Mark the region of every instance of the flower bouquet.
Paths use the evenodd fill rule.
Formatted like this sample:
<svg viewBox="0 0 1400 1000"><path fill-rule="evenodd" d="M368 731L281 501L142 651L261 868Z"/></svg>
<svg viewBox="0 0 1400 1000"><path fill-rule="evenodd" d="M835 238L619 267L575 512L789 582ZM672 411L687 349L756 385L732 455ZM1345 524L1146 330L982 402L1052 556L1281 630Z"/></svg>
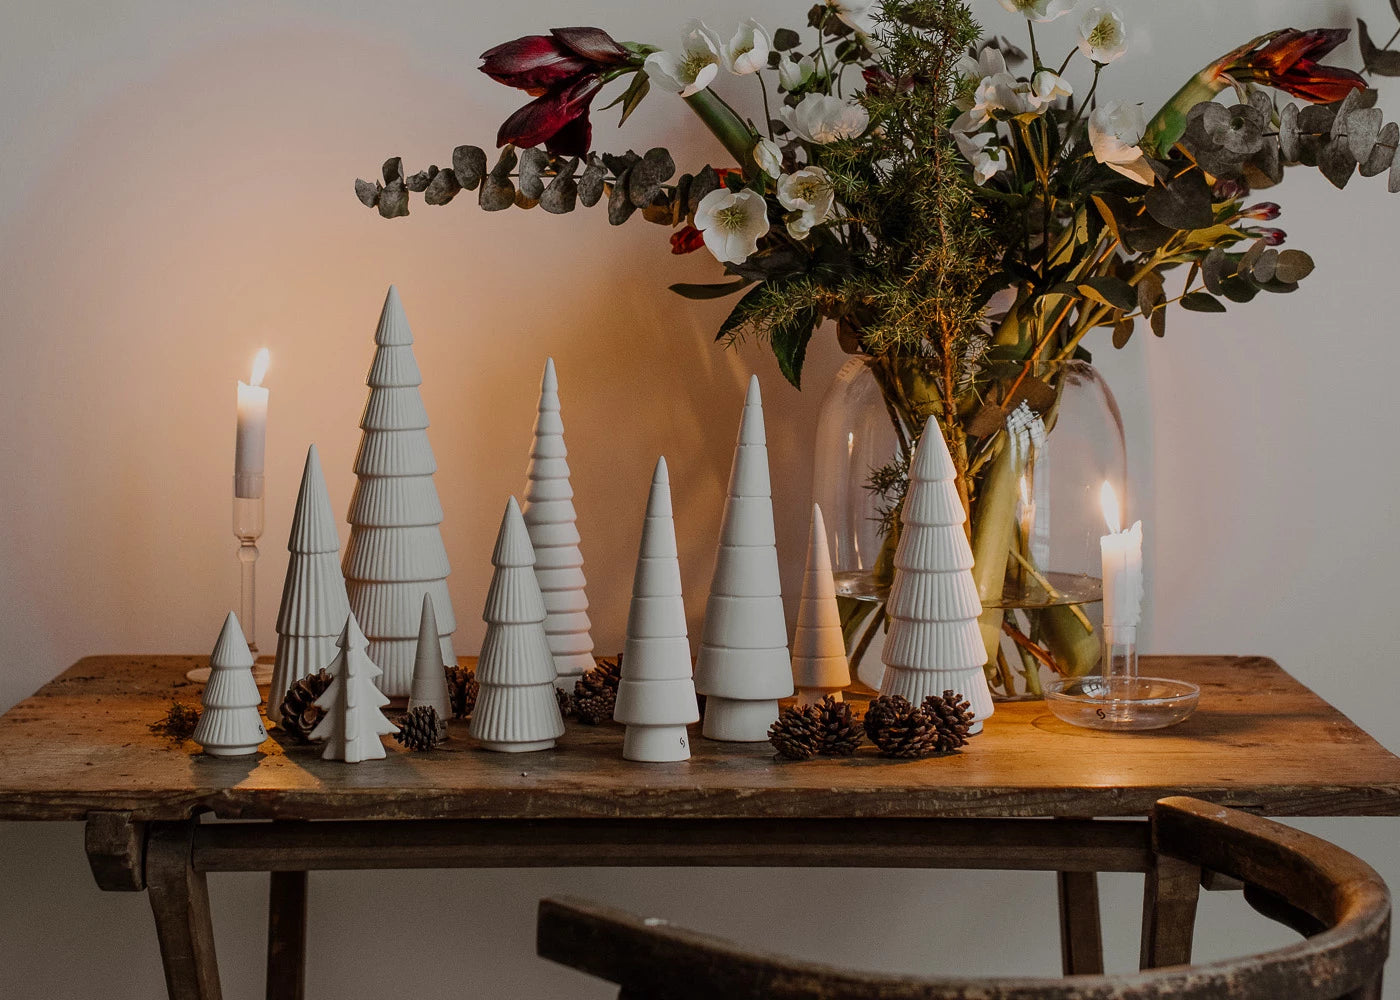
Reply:
<svg viewBox="0 0 1400 1000"><path fill-rule="evenodd" d="M1220 313L1261 293L1289 293L1314 269L1302 249L1284 248L1278 206L1251 193L1277 184L1288 166L1315 166L1335 186L1387 172L1391 191L1400 190L1400 126L1385 120L1365 76L1321 61L1347 38L1347 30L1273 29L1210 63L1150 117L1136 103L1110 99L1099 90L1105 72L1125 51L1121 15L1102 2L1077 12L1072 42L1062 27L1043 26L1071 13L1075 0L998 0L1026 18L1026 46L983 34L963 0L825 0L806 12L806 26L771 30L747 19L724 37L700 21L689 22L676 49L622 41L597 28L559 28L496 46L483 54L481 70L533 97L501 125L491 163L482 147L458 145L449 165L406 175L398 157L384 163L381 180L356 183L359 199L388 218L408 214L411 191L437 206L475 190L480 208L538 208L553 215L602 204L618 226L636 215L668 231L676 255L706 249L723 268L724 280L670 287L684 297L737 297L716 338L726 342L753 336L770 344L784 377L800 388L806 346L819 328L830 329L847 352L867 356L899 444L891 465L869 470L887 525L882 555L870 573L877 589L890 579L907 459L928 416L943 430L957 470L957 491L969 514L992 689L1003 696L1038 692L1040 671L1086 674L1099 661L1099 639L1090 620L1071 602L1017 615L1000 605L1007 581L1032 573L1036 555L1017 526L1028 471L1034 472L1032 442L1054 433L1062 364L1087 357L1082 341L1095 328L1122 347L1140 325L1163 335L1169 307ZM606 87L623 123L652 90L678 95L720 144L715 162L680 174L666 148L599 152L593 145L590 110ZM1367 72L1400 76L1400 55L1359 31ZM849 607L847 625L853 634L882 614L878 601ZM1061 55L1049 56L1036 33L1064 32Z"/></svg>

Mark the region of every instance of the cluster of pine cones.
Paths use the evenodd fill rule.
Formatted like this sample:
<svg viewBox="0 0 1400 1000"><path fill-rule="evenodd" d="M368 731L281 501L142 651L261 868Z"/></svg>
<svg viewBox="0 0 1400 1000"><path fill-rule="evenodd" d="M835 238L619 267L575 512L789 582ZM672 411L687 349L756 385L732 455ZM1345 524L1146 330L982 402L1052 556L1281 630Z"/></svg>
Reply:
<svg viewBox="0 0 1400 1000"><path fill-rule="evenodd" d="M586 671L576 682L572 694L561 689L557 691L561 712L566 719L575 719L589 725L595 725L611 722L621 677L621 655L599 659L596 666Z"/></svg>
<svg viewBox="0 0 1400 1000"><path fill-rule="evenodd" d="M882 696L872 700L863 718L858 720L847 703L828 695L819 705L786 707L768 731L770 740L780 756L794 760L806 760L818 755L847 756L853 754L862 742L862 730L884 755L899 758L919 758L952 752L967 744L967 735L973 721L969 703L950 689L941 696L929 695L920 706L915 706L901 696Z"/></svg>

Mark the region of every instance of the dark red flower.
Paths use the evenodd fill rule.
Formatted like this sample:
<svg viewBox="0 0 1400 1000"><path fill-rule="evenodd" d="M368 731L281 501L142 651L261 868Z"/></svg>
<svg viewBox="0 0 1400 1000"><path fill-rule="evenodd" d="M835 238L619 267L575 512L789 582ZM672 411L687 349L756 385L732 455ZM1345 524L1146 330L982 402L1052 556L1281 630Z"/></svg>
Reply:
<svg viewBox="0 0 1400 1000"><path fill-rule="evenodd" d="M1233 78L1263 84L1316 103L1328 103L1341 100L1349 91L1367 89L1366 80L1356 72L1341 67L1320 65L1317 61L1330 53L1348 37L1350 29L1315 29L1304 31L1290 28L1271 34L1262 46L1240 55L1226 70Z"/></svg>
<svg viewBox="0 0 1400 1000"><path fill-rule="evenodd" d="M670 240L672 254L681 255L693 252L701 248L704 244L703 233L693 226L687 225L672 233Z"/></svg>
<svg viewBox="0 0 1400 1000"><path fill-rule="evenodd" d="M529 35L496 46L483 53L481 71L501 83L540 96L549 88L582 75L599 73L632 60L632 55L601 29L585 27L551 29L550 35Z"/></svg>
<svg viewBox="0 0 1400 1000"><path fill-rule="evenodd" d="M1257 228L1245 231L1250 235L1261 240L1268 246L1272 247L1281 245L1286 239L1286 234L1283 230L1272 227L1257 227Z"/></svg>
<svg viewBox="0 0 1400 1000"><path fill-rule="evenodd" d="M545 93L514 112L503 124L498 133L498 147L511 143L520 147L532 147L543 143L549 151L559 155L574 156L587 155L591 138L591 125L588 118L590 102L604 83L601 76L592 74L569 79L550 87Z"/></svg>
<svg viewBox="0 0 1400 1000"><path fill-rule="evenodd" d="M1262 221L1271 221L1277 219L1282 211L1279 204L1271 202L1261 202L1243 209L1240 213L1240 218L1252 219Z"/></svg>

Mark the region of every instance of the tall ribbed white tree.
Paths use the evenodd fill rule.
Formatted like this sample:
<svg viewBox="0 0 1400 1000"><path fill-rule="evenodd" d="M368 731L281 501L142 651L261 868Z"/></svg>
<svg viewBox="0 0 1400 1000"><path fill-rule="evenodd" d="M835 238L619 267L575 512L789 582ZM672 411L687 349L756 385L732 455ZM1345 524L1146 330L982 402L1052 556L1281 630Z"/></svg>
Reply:
<svg viewBox="0 0 1400 1000"><path fill-rule="evenodd" d="M967 517L955 485L956 471L941 430L935 419L929 417L913 457L901 519L901 533L894 559L895 572L886 607L890 622L881 657L886 667L880 689L881 695L900 695L917 705L928 695L940 695L946 690L958 691L970 704L975 721L971 732L980 732L983 720L992 715L994 707L983 669L987 658L978 623L982 608L972 573L973 556L964 525Z"/></svg>
<svg viewBox="0 0 1400 1000"><path fill-rule="evenodd" d="M393 698L410 694L423 595L431 595L437 615L444 663L456 663L451 637L456 627L447 582L450 566L439 528L444 515L432 477L437 467L427 434L429 423L419 390L422 380L412 349L413 338L395 286L389 288L375 337L377 348L367 380L370 391L360 426L364 431L355 463L357 483L347 516L352 529L343 564L350 606L369 641L368 655L382 670L381 689Z"/></svg>
<svg viewBox="0 0 1400 1000"><path fill-rule="evenodd" d="M336 759L353 763L387 756L380 736L396 732L399 728L384 716L380 710L390 701L376 686L382 671L366 654L368 642L351 613L337 642L339 653L328 669L333 681L314 704L325 712L310 734L310 739L326 742L323 759Z"/></svg>
<svg viewBox="0 0 1400 1000"><path fill-rule="evenodd" d="M205 753L214 756L236 756L252 754L267 737L258 709L262 700L253 677L254 661L236 615L229 612L210 658L210 677L201 695L203 710L191 738L203 747Z"/></svg>
<svg viewBox="0 0 1400 1000"><path fill-rule="evenodd" d="M325 668L336 657L336 641L350 612L340 562L337 529L316 447L313 443L308 450L288 541L289 559L276 626L278 639L267 714L272 723L279 724L281 698L296 680Z"/></svg>
<svg viewBox="0 0 1400 1000"><path fill-rule="evenodd" d="M842 701L842 691L851 681L823 516L819 506L814 504L809 530L809 542L792 648L793 675L799 705L817 705L828 694Z"/></svg>
<svg viewBox="0 0 1400 1000"><path fill-rule="evenodd" d="M541 590L547 614L545 628L555 665L557 685L571 691L578 677L595 665L586 584L567 456L555 366L551 357L545 364L522 509L535 554L535 574Z"/></svg>
<svg viewBox="0 0 1400 1000"><path fill-rule="evenodd" d="M729 741L758 742L767 740L769 727L778 717L778 700L794 693L777 558L763 412L757 376L750 380L733 461L715 564L695 672L695 689L707 696L702 732L707 738Z"/></svg>

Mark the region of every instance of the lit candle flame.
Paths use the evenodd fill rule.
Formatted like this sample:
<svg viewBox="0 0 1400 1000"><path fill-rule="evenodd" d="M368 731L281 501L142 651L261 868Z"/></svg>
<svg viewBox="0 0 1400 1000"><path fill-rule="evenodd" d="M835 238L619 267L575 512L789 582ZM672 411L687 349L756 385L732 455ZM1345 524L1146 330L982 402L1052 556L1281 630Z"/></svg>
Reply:
<svg viewBox="0 0 1400 1000"><path fill-rule="evenodd" d="M1110 532L1115 534L1121 532L1121 515L1119 502L1115 492L1110 482L1105 480L1101 489L1101 503L1105 521Z"/></svg>
<svg viewBox="0 0 1400 1000"><path fill-rule="evenodd" d="M253 361L249 386L260 386L270 364L270 354L268 348L262 348L257 353Z"/></svg>

